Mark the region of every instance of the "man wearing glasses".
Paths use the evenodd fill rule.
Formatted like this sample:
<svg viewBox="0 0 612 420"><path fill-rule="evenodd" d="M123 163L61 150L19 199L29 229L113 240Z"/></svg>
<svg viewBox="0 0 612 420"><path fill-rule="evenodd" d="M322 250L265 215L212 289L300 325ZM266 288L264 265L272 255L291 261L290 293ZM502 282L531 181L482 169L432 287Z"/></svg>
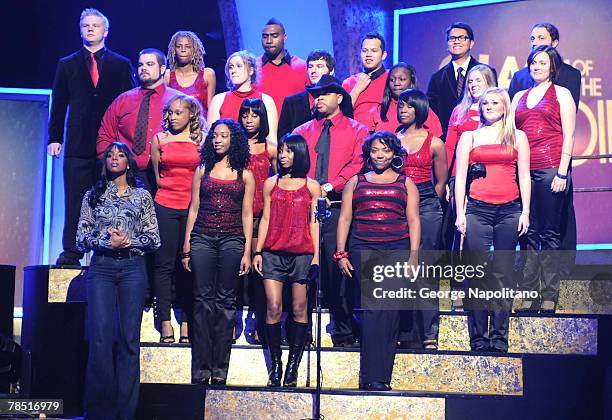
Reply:
<svg viewBox="0 0 612 420"><path fill-rule="evenodd" d="M447 49L451 56L451 61L431 76L427 91L430 106L440 119L443 131L443 139L445 139L451 113L454 108L461 99L464 91L467 72L473 67L480 64L477 60L470 56L470 52L474 45L474 37L472 28L467 24L463 22L455 22L446 29ZM494 74L496 75L495 69L492 69Z"/></svg>

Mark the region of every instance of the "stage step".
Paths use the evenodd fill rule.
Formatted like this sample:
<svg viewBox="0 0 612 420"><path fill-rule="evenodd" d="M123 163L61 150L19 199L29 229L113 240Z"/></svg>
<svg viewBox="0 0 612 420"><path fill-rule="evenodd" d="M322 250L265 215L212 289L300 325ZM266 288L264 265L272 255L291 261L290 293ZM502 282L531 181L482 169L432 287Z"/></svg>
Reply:
<svg viewBox="0 0 612 420"><path fill-rule="evenodd" d="M431 353L423 352L415 353L401 352L396 355L392 384L393 390L404 391L475 394L484 395L523 395L523 376L522 361L520 357L503 355L455 353L449 352ZM143 344L141 348L141 383L166 383L183 384L190 383L191 350L189 345L181 345ZM266 386L269 360L267 351L258 346L233 346L227 384L243 386ZM359 350L323 349L321 355L322 383L324 388L343 389L359 389ZM316 354L314 350L305 350L300 367L298 386L314 387L316 382ZM285 366L288 352L285 348L283 356Z"/></svg>
<svg viewBox="0 0 612 420"><path fill-rule="evenodd" d="M253 388L239 389L229 387L225 388L211 388L206 390L204 413L205 419L226 420L242 419L247 420L278 419L294 420L313 418L313 410L315 399L313 392L301 389L291 391ZM445 399L440 397L413 396L396 393L337 392L331 393L324 391L321 396L320 405L322 415L326 420L341 419L412 419L445 420Z"/></svg>
<svg viewBox="0 0 612 420"><path fill-rule="evenodd" d="M586 318L551 316L543 317L518 317L512 316L510 320L509 341L509 353L574 354L593 355L597 354L597 318ZM470 351L468 328L466 315L450 314L440 316L439 350ZM159 339L159 333L154 327L153 311L150 310L144 313L141 331L141 343L157 343ZM323 333L322 338L322 347L333 347L329 330L330 316L326 311L322 316ZM244 326L246 322L247 310L242 313L242 325L238 330L239 335L235 344L244 345L252 345L247 340L244 333ZM179 326L174 319L172 321L175 333L178 339Z"/></svg>

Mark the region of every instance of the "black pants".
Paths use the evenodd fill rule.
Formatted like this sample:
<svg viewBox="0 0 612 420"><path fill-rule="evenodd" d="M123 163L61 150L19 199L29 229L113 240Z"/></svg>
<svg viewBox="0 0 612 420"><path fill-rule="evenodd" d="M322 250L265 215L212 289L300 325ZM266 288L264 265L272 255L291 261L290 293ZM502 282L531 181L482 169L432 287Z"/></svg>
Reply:
<svg viewBox="0 0 612 420"><path fill-rule="evenodd" d="M65 205L65 216L62 243L63 245L63 251L62 255L68 258L81 259L84 254L76 249L76 234L80 213L82 201L85 192L93 186L99 175L97 171L96 158L88 158L65 157L63 165Z"/></svg>
<svg viewBox="0 0 612 420"><path fill-rule="evenodd" d="M416 184L419 191L419 213L421 225L421 249L428 252L424 253L424 264L433 264L437 261L432 251L440 250L443 216L441 202L435 191L431 182ZM400 317L400 332L399 337L400 341L415 342L427 340L437 340L439 327L439 304L437 299L427 299L419 303L419 311L402 311ZM419 281L431 290L439 290L439 279L428 279Z"/></svg>
<svg viewBox="0 0 612 420"><path fill-rule="evenodd" d="M155 203L156 212L161 240L161 247L155 252L154 257L153 283L157 304L157 316L160 321L169 321L172 301L173 281L174 279L175 302L183 311L183 321L190 317L192 302L192 286L191 275L182 268L176 266L181 260L177 257L183 248L185 229L188 210L171 209Z"/></svg>
<svg viewBox="0 0 612 420"><path fill-rule="evenodd" d="M487 203L469 198L466 213L467 224L466 225L465 248L469 253L470 262L475 266L482 265L486 268L484 277L480 278L476 276L470 279L470 288L488 291L500 291L505 287L511 286L515 251L518 240L518 222L521 211L521 206L519 200L499 205ZM511 301L507 299L478 300L468 299L470 340L473 348L482 345L504 351L508 350L508 337L509 315L511 308ZM488 317L489 313L492 318L487 332ZM489 252L492 245L495 251L492 256Z"/></svg>
<svg viewBox="0 0 612 420"><path fill-rule="evenodd" d="M331 314L332 326L331 336L334 344L341 343L352 343L358 335L358 330L357 323L353 315L352 307L353 301L353 286L350 280L344 279L337 265L333 260L333 255L336 250L337 227L340 212L340 208L336 207L329 208L331 214L330 218L325 221L323 228L323 247L320 252L321 258L322 282L325 295L329 308Z"/></svg>
<svg viewBox="0 0 612 420"><path fill-rule="evenodd" d="M192 328L192 383L200 382L211 377L226 378L228 372L236 305L236 291L239 278L238 274L241 260L244 252L245 240L243 236L221 235L209 235L192 233L190 241L191 245L191 261L194 278L194 300Z"/></svg>
<svg viewBox="0 0 612 420"><path fill-rule="evenodd" d="M559 168L552 168L543 170L531 170L531 188L530 223L529 230L523 246L526 250L522 281L520 285L522 290L533 291L540 291L541 299L556 302L558 297L560 284L560 259L556 256L561 244L561 222L565 204L566 192L553 193L550 188L552 182Z"/></svg>

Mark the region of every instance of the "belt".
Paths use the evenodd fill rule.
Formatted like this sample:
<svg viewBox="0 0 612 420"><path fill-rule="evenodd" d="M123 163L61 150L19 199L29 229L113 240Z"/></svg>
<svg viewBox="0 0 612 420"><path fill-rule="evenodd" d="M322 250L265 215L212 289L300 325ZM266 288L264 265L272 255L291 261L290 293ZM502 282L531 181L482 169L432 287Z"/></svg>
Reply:
<svg viewBox="0 0 612 420"><path fill-rule="evenodd" d="M115 249L117 250L104 249L96 250L94 253L94 257L106 257L118 260L133 258L141 255L134 249L127 248L123 249Z"/></svg>

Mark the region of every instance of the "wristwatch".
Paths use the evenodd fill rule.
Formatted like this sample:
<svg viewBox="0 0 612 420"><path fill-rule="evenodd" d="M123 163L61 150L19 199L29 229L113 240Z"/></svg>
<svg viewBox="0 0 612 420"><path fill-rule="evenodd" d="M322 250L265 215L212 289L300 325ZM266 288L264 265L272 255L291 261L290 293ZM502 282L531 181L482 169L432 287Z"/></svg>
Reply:
<svg viewBox="0 0 612 420"><path fill-rule="evenodd" d="M323 190L327 193L331 192L333 189L333 187L331 183L325 183L322 187Z"/></svg>

